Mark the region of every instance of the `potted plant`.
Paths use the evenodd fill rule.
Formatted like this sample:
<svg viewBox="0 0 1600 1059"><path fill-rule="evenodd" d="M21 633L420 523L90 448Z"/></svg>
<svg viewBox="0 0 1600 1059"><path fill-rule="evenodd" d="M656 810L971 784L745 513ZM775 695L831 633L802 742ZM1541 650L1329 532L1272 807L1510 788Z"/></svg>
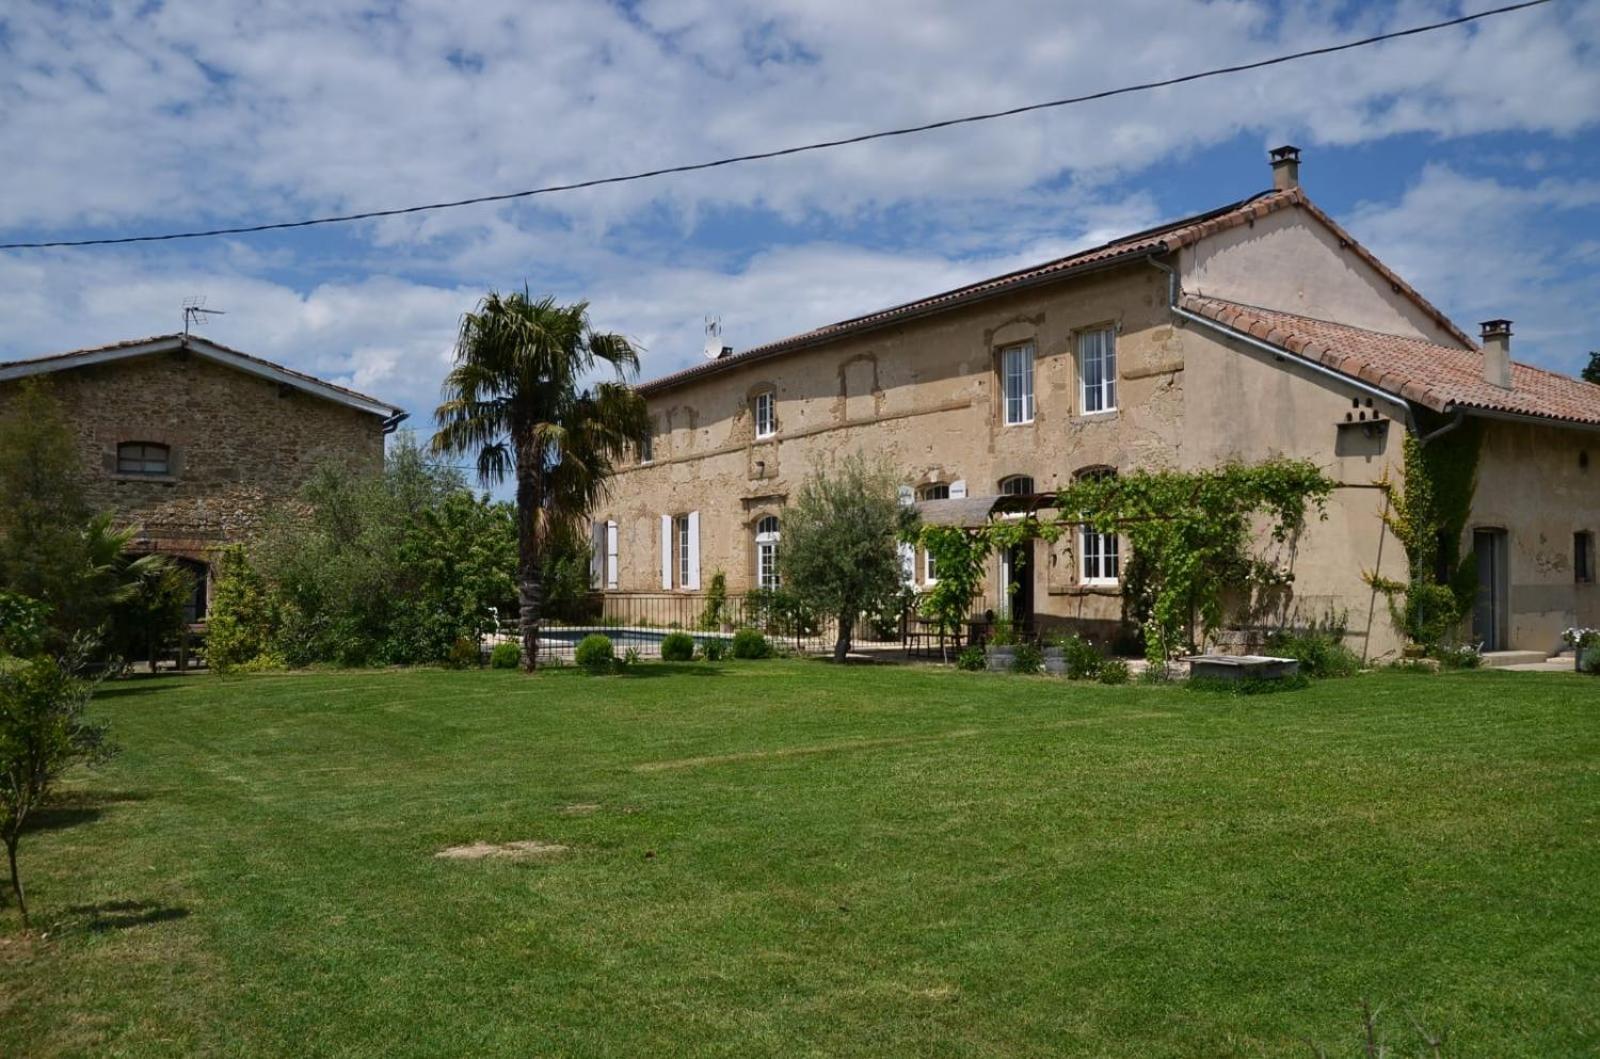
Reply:
<svg viewBox="0 0 1600 1059"><path fill-rule="evenodd" d="M986 653L987 667L990 671L1011 672L1015 662L1017 640L1014 628L1010 620L1002 618L994 622L986 644Z"/></svg>
<svg viewBox="0 0 1600 1059"><path fill-rule="evenodd" d="M1600 629L1581 627L1573 627L1564 630L1562 636L1563 642L1573 649L1575 672L1583 672L1585 659L1590 650L1600 646Z"/></svg>

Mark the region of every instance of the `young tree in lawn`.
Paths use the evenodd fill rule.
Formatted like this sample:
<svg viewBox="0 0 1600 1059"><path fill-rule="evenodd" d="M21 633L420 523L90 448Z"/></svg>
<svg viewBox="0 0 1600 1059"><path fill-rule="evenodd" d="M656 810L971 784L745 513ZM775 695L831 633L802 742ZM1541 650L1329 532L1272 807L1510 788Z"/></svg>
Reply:
<svg viewBox="0 0 1600 1059"><path fill-rule="evenodd" d="M454 365L443 386L445 398L435 412L438 428L431 443L438 454L474 455L479 478L487 488L512 476L516 483L519 601L524 669L535 668L543 597L543 551L558 526L580 524L603 494L616 462L645 438L649 427L645 402L626 382L638 369L637 351L625 337L591 328L586 301L562 306L549 297L534 301L526 290L505 296L493 291L461 320ZM595 370L609 372L613 377L584 385Z"/></svg>
<svg viewBox="0 0 1600 1059"><path fill-rule="evenodd" d="M833 658L843 663L850 649L855 622L860 614L881 610L900 594L903 576L898 544L915 523L915 512L898 501L896 477L885 467L870 465L857 454L808 477L783 516L783 547L779 553L783 582L808 609L837 618L838 631Z"/></svg>
<svg viewBox="0 0 1600 1059"><path fill-rule="evenodd" d="M0 841L6 846L11 882L25 928L29 922L26 895L18 865L18 848L22 832L31 813L43 804L62 775L76 763L99 763L113 753L105 738L105 727L84 716L94 685L74 674L72 664L43 655L28 659L0 660Z"/></svg>

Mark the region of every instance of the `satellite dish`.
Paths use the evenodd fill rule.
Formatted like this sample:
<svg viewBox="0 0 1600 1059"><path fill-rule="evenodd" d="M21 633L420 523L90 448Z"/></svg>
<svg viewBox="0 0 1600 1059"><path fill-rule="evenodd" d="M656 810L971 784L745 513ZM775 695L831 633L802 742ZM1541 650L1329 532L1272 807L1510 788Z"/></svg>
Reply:
<svg viewBox="0 0 1600 1059"><path fill-rule="evenodd" d="M709 360L719 359L724 353L725 349L721 335L721 326L720 317L715 317L706 316L705 321L705 341L702 354Z"/></svg>

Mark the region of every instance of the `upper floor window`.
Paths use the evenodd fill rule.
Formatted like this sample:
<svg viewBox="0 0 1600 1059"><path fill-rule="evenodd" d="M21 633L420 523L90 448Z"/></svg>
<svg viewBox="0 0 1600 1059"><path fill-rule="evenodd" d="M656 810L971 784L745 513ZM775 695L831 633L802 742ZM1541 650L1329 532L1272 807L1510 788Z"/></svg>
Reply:
<svg viewBox="0 0 1600 1059"><path fill-rule="evenodd" d="M1031 423L1034 418L1035 403L1034 384L1034 348L1030 343L1004 349L1001 354L1001 364L1004 393L1004 412L1006 425L1017 425Z"/></svg>
<svg viewBox="0 0 1600 1059"><path fill-rule="evenodd" d="M698 587L693 584L698 579L693 576L692 562L695 528L691 524L691 517L687 514L680 514L674 518L674 534L676 542L677 585L681 588Z"/></svg>
<svg viewBox="0 0 1600 1059"><path fill-rule="evenodd" d="M918 500L941 500L950 498L950 486L946 483L934 483L919 487L917 494Z"/></svg>
<svg viewBox="0 0 1600 1059"><path fill-rule="evenodd" d="M1035 491L1034 479L1030 476L1023 475L1013 475L1002 479L999 484L1001 495L1032 495Z"/></svg>
<svg viewBox="0 0 1600 1059"><path fill-rule="evenodd" d="M1114 329L1108 327L1080 333L1078 337L1078 365L1081 395L1081 406L1084 413L1095 413L1116 410L1116 358Z"/></svg>
<svg viewBox="0 0 1600 1059"><path fill-rule="evenodd" d="M1574 561L1575 581L1579 583L1592 583L1595 579L1595 534L1591 531L1579 531L1574 534Z"/></svg>
<svg viewBox="0 0 1600 1059"><path fill-rule="evenodd" d="M755 431L758 438L770 437L777 432L775 409L775 394L771 391L765 391L756 395L754 399Z"/></svg>
<svg viewBox="0 0 1600 1059"><path fill-rule="evenodd" d="M637 442L638 458L640 463L650 463L653 459L653 446L654 424L650 423L644 435Z"/></svg>
<svg viewBox="0 0 1600 1059"><path fill-rule="evenodd" d="M755 539L756 543L757 571L758 586L763 589L774 590L780 587L780 577L778 567L778 550L780 538L779 518L770 515L762 518L757 522Z"/></svg>
<svg viewBox="0 0 1600 1059"><path fill-rule="evenodd" d="M170 447L164 444L141 442L124 442L117 446L117 472L121 474L162 476L170 474Z"/></svg>

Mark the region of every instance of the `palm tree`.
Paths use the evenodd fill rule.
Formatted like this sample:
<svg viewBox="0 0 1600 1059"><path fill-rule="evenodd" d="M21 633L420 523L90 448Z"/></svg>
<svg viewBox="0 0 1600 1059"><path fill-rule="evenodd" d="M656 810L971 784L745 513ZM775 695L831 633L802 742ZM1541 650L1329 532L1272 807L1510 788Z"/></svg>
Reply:
<svg viewBox="0 0 1600 1059"><path fill-rule="evenodd" d="M524 669L535 669L543 595L542 562L545 545L556 527L580 524L603 495L616 462L643 438L649 428L645 402L625 381L638 370L637 350L626 338L591 328L587 302L559 306L551 297L533 301L526 290L505 296L492 291L462 321L455 349L455 365L445 379L432 448L438 454L474 454L479 478L486 488L515 475L519 555L519 596ZM609 369L614 378L583 385L596 369Z"/></svg>

